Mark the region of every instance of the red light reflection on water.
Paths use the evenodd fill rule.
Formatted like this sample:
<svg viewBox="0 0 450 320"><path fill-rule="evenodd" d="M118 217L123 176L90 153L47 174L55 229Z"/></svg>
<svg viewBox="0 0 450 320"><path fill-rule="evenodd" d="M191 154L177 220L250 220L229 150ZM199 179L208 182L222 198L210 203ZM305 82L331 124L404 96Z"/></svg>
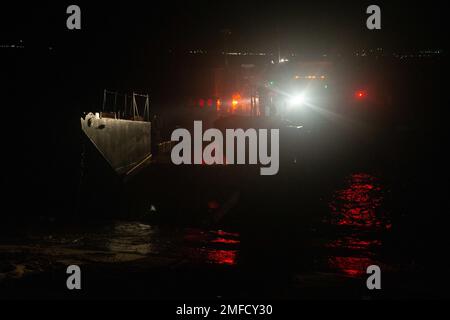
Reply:
<svg viewBox="0 0 450 320"><path fill-rule="evenodd" d="M240 244L239 235L238 233L234 233L226 232L222 230L217 231L212 233L218 236L209 242L213 245L226 245L225 249L212 249L208 251L208 255L207 257L209 262L219 264L232 265L236 265L237 250L231 250L227 248L234 248Z"/></svg>
<svg viewBox="0 0 450 320"><path fill-rule="evenodd" d="M338 270L347 276L354 277L360 277L364 275L368 266L374 264L380 264L372 258L375 256L374 251L382 245L381 240L377 239L377 233L391 228L390 222L382 208L383 200L383 190L381 185L375 177L366 173L359 173L351 175L347 181L347 186L342 189L335 192L332 200L329 205L331 212L331 216L330 223L340 227L347 227L343 229L344 235L337 239L331 240L325 247L334 250L344 250L338 254L329 257L327 263L330 268ZM349 231L348 227L352 232L345 234L345 231Z"/></svg>
<svg viewBox="0 0 450 320"><path fill-rule="evenodd" d="M366 274L366 268L370 265L376 263L371 259L367 257L330 257L328 261L329 266L333 268L333 269L337 269L341 271L345 275L351 277L360 277Z"/></svg>
<svg viewBox="0 0 450 320"><path fill-rule="evenodd" d="M212 233L215 233L220 236L225 237L233 237L237 238L239 237L239 233L227 232L222 230L218 230L218 231Z"/></svg>
<svg viewBox="0 0 450 320"><path fill-rule="evenodd" d="M208 232L190 228L186 235L185 233L184 240L190 245L186 249L186 256L191 260L198 263L202 263L226 265L237 265L238 247L240 243L239 237L239 233L233 233L220 230L216 231L210 231Z"/></svg>
<svg viewBox="0 0 450 320"><path fill-rule="evenodd" d="M231 265L235 265L236 263L237 251L235 250L210 250L207 255L207 261L213 263L218 264Z"/></svg>
<svg viewBox="0 0 450 320"><path fill-rule="evenodd" d="M364 240L359 238L356 236L350 236L346 237L343 237L330 242L326 245L326 247L335 249L339 249L345 248L343 249L358 250L366 250L371 248L372 247L377 247L381 245L381 240L375 239L368 240L364 239Z"/></svg>
<svg viewBox="0 0 450 320"><path fill-rule="evenodd" d="M339 225L361 228L389 228L389 224L383 214L379 209L382 203L383 199L381 186L377 184L377 179L369 174L361 173L350 175L349 186L336 192L332 201L329 206L332 214L332 223Z"/></svg>
<svg viewBox="0 0 450 320"><path fill-rule="evenodd" d="M212 239L211 243L230 244L238 244L240 243L239 240L229 239L222 238L218 238L213 240Z"/></svg>

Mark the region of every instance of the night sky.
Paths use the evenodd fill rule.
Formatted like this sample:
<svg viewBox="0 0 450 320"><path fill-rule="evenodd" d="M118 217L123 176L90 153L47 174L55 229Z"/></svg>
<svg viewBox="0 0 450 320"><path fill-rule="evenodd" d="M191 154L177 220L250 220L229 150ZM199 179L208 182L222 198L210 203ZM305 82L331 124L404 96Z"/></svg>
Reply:
<svg viewBox="0 0 450 320"><path fill-rule="evenodd" d="M380 46L396 49L418 49L443 47L443 25L445 9L444 4L428 2L414 5L410 2L370 2L366 1L354 2L295 1L289 2L272 1L257 2L235 1L133 2L126 1L119 4L109 2L99 3L76 3L82 8L82 30L76 33L66 30L65 25L66 16L65 9L69 3L18 5L11 7L2 6L2 34L12 40L19 37L36 44L61 45L76 41L81 41L87 44L101 44L110 48L124 44L131 44L135 47L151 46L156 49L188 50L200 48L212 50L223 47L221 30L227 29L231 31L228 43L229 49L240 49L270 51L275 51L279 41L282 48L295 50L328 51L345 51L370 46ZM371 32L365 28L366 15L365 10L369 4L378 4L382 11L382 30Z"/></svg>
<svg viewBox="0 0 450 320"><path fill-rule="evenodd" d="M68 86L62 90L97 94L106 87L121 91L138 90L146 92L149 88L162 98L172 93L173 75L192 63L187 56L190 50L206 50L209 56L201 56L201 64L210 66L224 58L217 58L217 54L223 52L262 52L276 55L279 48L282 56L293 53L320 57L324 54L337 54L350 55L363 49L383 48L386 53L416 51L427 49L443 49L445 45L443 25L444 5L429 2L419 5L409 3L377 2L381 9L382 29L370 31L366 27L366 9L372 2L297 1L287 2L238 1L130 2L115 3L107 2L77 2L81 9L81 30L67 30L66 25L66 8L74 2L63 1L56 3L2 5L1 16L1 42L8 44L22 40L27 50L25 59L14 57L20 72L12 71L19 80L38 74L38 80L30 80L30 84L25 84L33 89L36 82L42 82L42 74L51 80L44 88L50 88L54 80L60 88L62 84ZM176 91L187 90L180 82ZM86 101L92 101L91 96L85 94ZM231 33L225 39L224 31ZM25 86L20 83L15 88Z"/></svg>

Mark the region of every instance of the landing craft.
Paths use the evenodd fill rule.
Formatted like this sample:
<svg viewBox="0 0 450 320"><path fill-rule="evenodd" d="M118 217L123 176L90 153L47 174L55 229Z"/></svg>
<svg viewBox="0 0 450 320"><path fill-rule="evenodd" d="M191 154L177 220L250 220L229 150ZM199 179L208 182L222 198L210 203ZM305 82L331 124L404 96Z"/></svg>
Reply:
<svg viewBox="0 0 450 320"><path fill-rule="evenodd" d="M134 93L131 95L122 95L104 90L104 99L101 111L87 113L80 119L82 131L91 150L94 148L94 152L98 152L110 168L114 170L119 176L129 176L137 170L145 165L150 161L152 156L151 147L151 124L149 116L149 96ZM137 99L145 100L143 109L138 107ZM113 102L112 105L108 104L108 95ZM117 99L123 100L123 104L119 105Z"/></svg>
<svg viewBox="0 0 450 320"><path fill-rule="evenodd" d="M205 77L209 84L201 87L208 88L203 96L211 98L200 98L193 107L203 112L215 112L218 118L232 115L273 118L297 123L306 127L313 126L322 119L344 117L360 119L364 117L370 122L381 116L386 115L386 108L390 100L388 91L382 89L382 83L378 80L368 79L358 75L358 70L348 70L341 64L337 65L329 60L318 60L314 61L281 59L279 63L273 64L244 64L212 69L212 76Z"/></svg>

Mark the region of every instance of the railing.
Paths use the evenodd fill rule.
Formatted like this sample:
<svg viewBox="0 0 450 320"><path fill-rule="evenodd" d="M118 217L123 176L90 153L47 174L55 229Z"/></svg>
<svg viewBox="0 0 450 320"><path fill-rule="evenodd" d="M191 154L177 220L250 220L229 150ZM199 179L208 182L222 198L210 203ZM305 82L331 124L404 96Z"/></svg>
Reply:
<svg viewBox="0 0 450 320"><path fill-rule="evenodd" d="M124 94L112 91L105 89L103 94L102 111L104 114L113 113L114 117L118 119L125 119L146 121L150 121L149 102L149 94L139 94L134 92L130 95L131 94ZM136 98L141 98L145 99L143 110L140 110ZM112 104L107 102L112 101Z"/></svg>

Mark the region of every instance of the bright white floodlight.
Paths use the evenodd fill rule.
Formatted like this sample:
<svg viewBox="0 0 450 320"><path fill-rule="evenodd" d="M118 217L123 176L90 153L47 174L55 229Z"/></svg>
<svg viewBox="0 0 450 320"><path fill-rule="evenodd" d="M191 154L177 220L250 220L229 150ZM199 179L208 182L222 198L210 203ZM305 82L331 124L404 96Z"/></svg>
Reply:
<svg viewBox="0 0 450 320"><path fill-rule="evenodd" d="M289 106L293 107L297 107L303 105L305 102L305 95L303 94L297 94L299 95L295 95L289 98L288 102Z"/></svg>

